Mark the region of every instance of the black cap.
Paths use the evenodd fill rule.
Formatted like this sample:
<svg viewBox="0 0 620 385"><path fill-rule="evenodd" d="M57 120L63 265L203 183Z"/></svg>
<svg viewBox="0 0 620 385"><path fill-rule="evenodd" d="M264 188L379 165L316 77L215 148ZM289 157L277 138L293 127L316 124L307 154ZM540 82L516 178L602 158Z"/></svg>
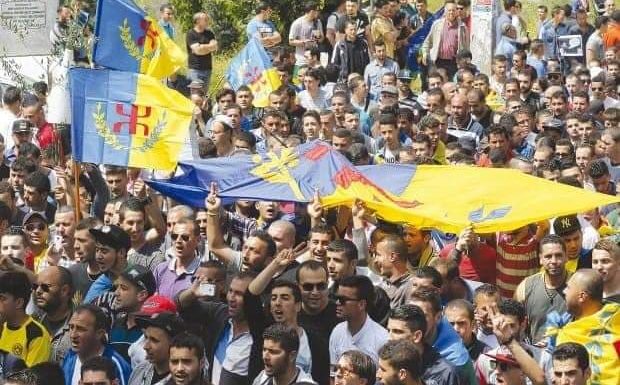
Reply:
<svg viewBox="0 0 620 385"><path fill-rule="evenodd" d="M104 245L109 246L117 250L122 249L129 250L131 245L130 238L128 234L118 226L114 225L104 225L89 230L95 239L95 241Z"/></svg>
<svg viewBox="0 0 620 385"><path fill-rule="evenodd" d="M562 120L556 118L552 118L543 123L543 128L548 129L562 130L564 128L564 124Z"/></svg>
<svg viewBox="0 0 620 385"><path fill-rule="evenodd" d="M141 328L144 329L149 326L163 329L171 338L181 333L185 330L184 324L180 317L173 313L169 312L163 312L161 313L157 313L150 316L137 316L135 320L136 324Z"/></svg>
<svg viewBox="0 0 620 385"><path fill-rule="evenodd" d="M18 119L12 122L12 133L31 132L33 131L34 125L30 120L24 119Z"/></svg>
<svg viewBox="0 0 620 385"><path fill-rule="evenodd" d="M571 215L567 216L564 216L556 218L553 224L554 231L557 235L562 236L568 235L578 230L581 230L581 225L576 215Z"/></svg>
<svg viewBox="0 0 620 385"><path fill-rule="evenodd" d="M155 293L156 289L156 285L155 278L153 274L150 270L143 266L139 265L133 265L124 270L120 275L122 277L133 284L140 289L147 291L149 296L151 296Z"/></svg>
<svg viewBox="0 0 620 385"><path fill-rule="evenodd" d="M31 211L25 215L22 221L22 226L26 225L32 218L37 218L41 219L46 225L48 223L47 220L46 216L42 213L41 212Z"/></svg>

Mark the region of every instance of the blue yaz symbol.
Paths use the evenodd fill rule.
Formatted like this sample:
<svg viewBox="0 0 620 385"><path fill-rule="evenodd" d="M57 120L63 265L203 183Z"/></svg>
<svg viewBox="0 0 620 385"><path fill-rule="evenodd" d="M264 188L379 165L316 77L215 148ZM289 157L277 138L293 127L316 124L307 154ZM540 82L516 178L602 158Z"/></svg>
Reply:
<svg viewBox="0 0 620 385"><path fill-rule="evenodd" d="M478 209L470 212L468 218L470 222L477 223L495 219L499 219L504 217L511 211L511 206L507 206L498 208L490 211L485 217L484 212L484 205Z"/></svg>

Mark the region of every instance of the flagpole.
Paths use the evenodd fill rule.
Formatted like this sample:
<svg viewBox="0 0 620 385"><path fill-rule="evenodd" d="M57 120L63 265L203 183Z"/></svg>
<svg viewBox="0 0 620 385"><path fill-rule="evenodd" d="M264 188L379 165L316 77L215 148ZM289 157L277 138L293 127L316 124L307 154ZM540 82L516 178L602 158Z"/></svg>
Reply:
<svg viewBox="0 0 620 385"><path fill-rule="evenodd" d="M76 222L79 222L81 219L81 214L80 199L79 188L80 184L79 180L80 172L80 164L74 159L72 163L75 190L74 191L74 205Z"/></svg>

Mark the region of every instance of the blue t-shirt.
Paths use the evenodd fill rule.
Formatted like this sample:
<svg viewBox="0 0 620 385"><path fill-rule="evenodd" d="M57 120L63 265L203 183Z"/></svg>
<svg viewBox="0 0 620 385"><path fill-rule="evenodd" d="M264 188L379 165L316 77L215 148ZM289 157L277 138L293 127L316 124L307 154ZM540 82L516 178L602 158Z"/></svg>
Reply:
<svg viewBox="0 0 620 385"><path fill-rule="evenodd" d="M276 30L274 25L270 20L264 21L260 21L255 18L253 18L248 24L246 28L246 32L249 39L256 37L269 37L273 35Z"/></svg>

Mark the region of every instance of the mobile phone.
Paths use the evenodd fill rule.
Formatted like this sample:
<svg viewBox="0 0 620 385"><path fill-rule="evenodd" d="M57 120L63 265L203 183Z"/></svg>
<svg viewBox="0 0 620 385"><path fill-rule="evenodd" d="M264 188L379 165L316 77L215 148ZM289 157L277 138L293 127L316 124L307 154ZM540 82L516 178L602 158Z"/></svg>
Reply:
<svg viewBox="0 0 620 385"><path fill-rule="evenodd" d="M214 284L206 283L202 283L199 285L198 294L201 296L214 296L215 294L215 286Z"/></svg>
<svg viewBox="0 0 620 385"><path fill-rule="evenodd" d="M56 252L61 252L63 248L62 243L62 236L58 234L55 234L53 240L53 247Z"/></svg>

